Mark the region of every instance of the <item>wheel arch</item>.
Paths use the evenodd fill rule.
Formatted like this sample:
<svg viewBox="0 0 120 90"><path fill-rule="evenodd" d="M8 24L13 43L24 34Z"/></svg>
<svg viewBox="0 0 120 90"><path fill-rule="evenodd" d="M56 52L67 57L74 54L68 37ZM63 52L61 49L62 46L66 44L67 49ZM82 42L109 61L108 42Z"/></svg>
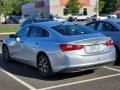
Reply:
<svg viewBox="0 0 120 90"><path fill-rule="evenodd" d="M38 62L39 55L44 54L46 56L47 56L48 59L51 66L51 62L49 56L47 55L48 54L43 51L39 51L37 55L36 61L37 59L36 64L37 66ZM52 66L51 67L52 69Z"/></svg>

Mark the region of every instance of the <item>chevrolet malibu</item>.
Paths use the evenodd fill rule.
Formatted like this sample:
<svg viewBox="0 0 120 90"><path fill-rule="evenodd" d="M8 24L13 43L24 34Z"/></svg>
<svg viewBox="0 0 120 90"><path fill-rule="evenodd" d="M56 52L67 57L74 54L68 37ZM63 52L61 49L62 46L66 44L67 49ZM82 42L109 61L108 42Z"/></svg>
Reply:
<svg viewBox="0 0 120 90"><path fill-rule="evenodd" d="M109 64L113 64L116 58L115 48L114 47L113 42L111 38L107 37L102 34L95 31L85 26L72 23L65 22L49 21L50 22L45 22L30 24L23 27L15 34L13 34L9 35L9 37L3 40L2 50L3 54L3 60L8 63L11 59L31 65L38 68L40 72L40 76L45 77L51 76L53 73L62 72L75 72L93 69L97 68L101 66Z"/></svg>

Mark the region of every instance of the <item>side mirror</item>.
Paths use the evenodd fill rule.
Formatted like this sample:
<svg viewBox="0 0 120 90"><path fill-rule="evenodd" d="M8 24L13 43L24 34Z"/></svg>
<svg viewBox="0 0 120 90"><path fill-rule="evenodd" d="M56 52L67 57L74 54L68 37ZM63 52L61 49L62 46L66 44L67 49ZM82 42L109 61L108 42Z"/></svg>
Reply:
<svg viewBox="0 0 120 90"><path fill-rule="evenodd" d="M10 33L9 38L15 38L18 37L14 34L11 34Z"/></svg>

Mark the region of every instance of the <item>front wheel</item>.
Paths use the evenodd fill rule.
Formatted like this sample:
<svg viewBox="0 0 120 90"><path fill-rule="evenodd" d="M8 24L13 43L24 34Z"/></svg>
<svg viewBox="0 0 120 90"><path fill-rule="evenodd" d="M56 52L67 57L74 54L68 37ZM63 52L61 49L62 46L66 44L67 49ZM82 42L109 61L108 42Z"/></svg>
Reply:
<svg viewBox="0 0 120 90"><path fill-rule="evenodd" d="M10 59L10 55L7 45L3 45L2 48L2 53L3 59L5 62L9 62L11 58Z"/></svg>
<svg viewBox="0 0 120 90"><path fill-rule="evenodd" d="M51 66L49 61L49 57L48 59L47 55L43 54L40 54L38 58L38 62L37 63L40 74L41 77L50 77L52 75L52 71Z"/></svg>

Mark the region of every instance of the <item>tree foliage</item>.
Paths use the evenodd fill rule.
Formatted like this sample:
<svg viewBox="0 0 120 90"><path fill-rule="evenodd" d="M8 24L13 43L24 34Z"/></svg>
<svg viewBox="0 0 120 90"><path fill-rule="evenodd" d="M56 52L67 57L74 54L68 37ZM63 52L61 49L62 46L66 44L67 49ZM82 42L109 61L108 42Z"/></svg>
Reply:
<svg viewBox="0 0 120 90"><path fill-rule="evenodd" d="M116 9L120 10L120 0L116 0L117 2Z"/></svg>
<svg viewBox="0 0 120 90"><path fill-rule="evenodd" d="M101 12L103 9L105 5L105 1L103 0L99 0L99 11Z"/></svg>
<svg viewBox="0 0 120 90"><path fill-rule="evenodd" d="M115 1L111 0L99 0L105 2L103 7L100 11L101 13L105 13L107 14L117 11L115 10L120 10L120 0L113 0ZM102 5L98 6L101 7L101 6ZM99 4L100 4L100 3L99 2Z"/></svg>
<svg viewBox="0 0 120 90"><path fill-rule="evenodd" d="M79 2L77 1L79 0L69 0L69 1L66 5L67 10L68 8L68 13L70 14L74 14L79 13L79 11L81 7Z"/></svg>
<svg viewBox="0 0 120 90"><path fill-rule="evenodd" d="M19 14L21 11L21 5L29 2L33 2L35 0L0 0L0 13L9 14L14 14L12 13Z"/></svg>

